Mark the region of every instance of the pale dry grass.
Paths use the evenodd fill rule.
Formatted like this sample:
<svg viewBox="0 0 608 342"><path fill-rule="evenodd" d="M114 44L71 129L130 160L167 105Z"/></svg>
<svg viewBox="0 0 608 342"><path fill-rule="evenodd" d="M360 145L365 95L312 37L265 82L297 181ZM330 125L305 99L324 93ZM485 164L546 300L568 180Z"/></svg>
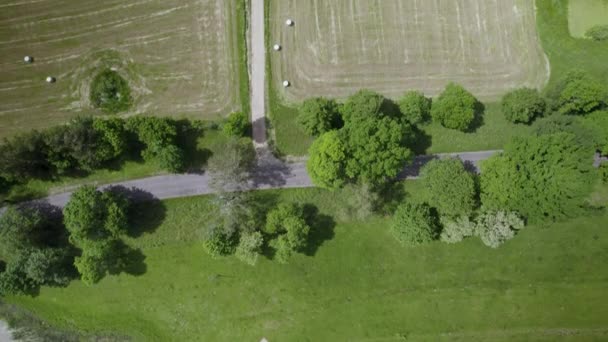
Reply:
<svg viewBox="0 0 608 342"><path fill-rule="evenodd" d="M239 108L236 21L236 0L46 0L24 1L5 0L0 3L0 137L31 128L42 128L62 122L78 114L93 112L88 104L88 86L93 75L103 67L114 67L131 82L136 104L129 114L139 113L207 118L215 118ZM56 76L57 84L49 85L43 81L47 75ZM28 65L22 62L25 55L34 55L35 63Z"/></svg>
<svg viewBox="0 0 608 342"><path fill-rule="evenodd" d="M293 86L280 92L290 103L318 95L344 97L361 88L371 88L394 98L408 89L420 89L434 96L450 81L461 83L483 99L496 99L509 89L522 86L539 88L545 85L549 76L548 62L540 46L536 28L534 2L529 0L339 0L327 1L273 0L270 6L270 44L277 42L283 44L283 51L271 53L274 87L282 90L281 81L287 78ZM284 23L287 18L294 19L295 25L289 29Z"/></svg>

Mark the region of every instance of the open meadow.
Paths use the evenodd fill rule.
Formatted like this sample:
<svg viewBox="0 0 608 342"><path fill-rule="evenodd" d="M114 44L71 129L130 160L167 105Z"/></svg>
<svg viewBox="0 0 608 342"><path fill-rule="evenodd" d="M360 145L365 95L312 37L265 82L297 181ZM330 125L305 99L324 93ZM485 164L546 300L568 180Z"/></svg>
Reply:
<svg viewBox="0 0 608 342"><path fill-rule="evenodd" d="M10 1L0 1L0 137L33 128L42 128L61 123L79 114L94 113L89 102L89 85L95 74L105 68L115 68L130 83L134 104L129 113L214 119L240 108L238 39L237 28L237 1L215 0L142 0L136 1L98 0ZM35 62L29 65L23 61L25 55L33 56ZM56 77L56 83L48 84L44 81L47 76Z"/></svg>
<svg viewBox="0 0 608 342"><path fill-rule="evenodd" d="M571 35L578 38L584 37L587 30L597 25L608 25L608 0L569 0L569 27Z"/></svg>
<svg viewBox="0 0 608 342"><path fill-rule="evenodd" d="M89 287L75 280L66 288L42 288L38 297L11 297L7 300L28 309L40 317L63 328L76 329L84 333L127 335L138 341L259 341L263 336L272 341L399 341L407 338L424 341L581 341L604 340L608 337L608 287L606 213L544 227L528 226L514 239L495 250L485 246L475 237L454 246L436 242L425 246L407 247L398 244L388 229L391 220L381 216L354 222L344 212L343 200L339 194L316 189L255 192L257 202L270 206L278 202L293 201L315 205L323 218L312 234L313 245L302 255L295 256L287 266L264 258L253 268L232 257L213 259L203 250L200 231L217 213L212 209L210 197L177 199L146 206L138 214L139 227L127 243L141 250L145 258L136 275L108 276L97 284ZM424 200L424 190L418 181L405 182L406 198ZM605 188L594 197L606 205Z"/></svg>
<svg viewBox="0 0 608 342"><path fill-rule="evenodd" d="M534 2L525 0L477 0L459 1L437 0L433 1L411 0L349 0L321 1L275 0L270 3L270 40L283 45L282 51L272 53L271 62L274 87L280 88L282 80L289 80L292 85L281 94L289 102L296 102L312 96L345 97L362 88L372 89L391 97L400 96L406 90L417 89L436 96L449 81L459 82L481 99L497 99L509 89L524 86L543 88L549 76L549 65L541 48L536 28ZM295 21L294 27L287 27L284 22L288 17Z"/></svg>

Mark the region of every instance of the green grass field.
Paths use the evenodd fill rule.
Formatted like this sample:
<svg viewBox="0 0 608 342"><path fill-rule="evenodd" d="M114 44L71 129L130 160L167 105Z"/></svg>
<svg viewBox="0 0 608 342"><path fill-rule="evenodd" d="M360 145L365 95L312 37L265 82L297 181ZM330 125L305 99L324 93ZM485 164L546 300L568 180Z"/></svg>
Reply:
<svg viewBox="0 0 608 342"><path fill-rule="evenodd" d="M579 38L585 37L587 30L596 25L608 25L608 0L569 0L569 29L572 36Z"/></svg>
<svg viewBox="0 0 608 342"><path fill-rule="evenodd" d="M244 15L241 0L147 0L129 3L118 0L82 0L77 2L63 1L23 1L0 4L0 137L11 135L24 130L63 123L75 115L98 112L90 107L88 95L89 84L92 78L100 69L113 67L130 82L134 101L130 114L162 115L203 119L216 119L240 108L249 91L240 83L247 84L247 75L239 64L245 65L244 42ZM51 86L44 81L47 76L56 76L57 82ZM25 64L22 59L27 55L34 56L34 64Z"/></svg>
<svg viewBox="0 0 608 342"><path fill-rule="evenodd" d="M568 25L568 0L537 0L537 27L544 50L550 60L551 72L549 87L571 70L582 70L608 84L608 68L606 64L608 57L608 44L595 42L584 39L577 39L570 36ZM529 132L530 128L523 125L515 125L506 121L501 112L499 103L494 102L486 103L486 110L482 126L473 133L463 133L443 128L435 124L424 127L424 131L431 136L429 140L421 143L426 147L426 153L438 153L462 151L473 151L489 149L500 149L512 136ZM306 154L312 140L300 128L296 121L297 113L296 106L284 103L276 93L270 97L271 105L270 110L276 140L275 145L280 154L301 156ZM569 0L580 2L584 0Z"/></svg>
<svg viewBox="0 0 608 342"><path fill-rule="evenodd" d="M382 216L359 222L330 218L314 235L315 245L308 255L297 255L288 266L264 259L255 267L246 266L232 257L215 260L206 255L201 245L199 231L212 214L207 196L166 201L142 214L142 236L127 241L145 254L145 273L140 276L123 275L107 277L95 286L87 287L75 280L68 288L43 288L38 297L11 297L7 300L32 311L52 324L89 333L112 333L133 336L135 340L180 341L259 341L263 336L272 341L396 341L408 338L428 341L481 340L504 341L588 341L608 339L608 278L605 224L608 214L578 219L546 227L528 227L514 239L495 251L472 239L456 245L437 243L415 248L405 248L397 244L387 230L388 220ZM314 189L256 192L257 199L264 202L293 201L314 204L328 217L340 211L340 195ZM406 197L421 198L420 183L406 182ZM608 189L602 187L597 199L605 201Z"/></svg>

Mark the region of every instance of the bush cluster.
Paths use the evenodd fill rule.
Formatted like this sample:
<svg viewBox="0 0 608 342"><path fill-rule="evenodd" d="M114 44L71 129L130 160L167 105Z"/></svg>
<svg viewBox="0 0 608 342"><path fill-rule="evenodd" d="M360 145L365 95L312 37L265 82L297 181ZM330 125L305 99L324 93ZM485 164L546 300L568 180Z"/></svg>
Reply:
<svg viewBox="0 0 608 342"><path fill-rule="evenodd" d="M184 165L183 152L178 143L179 131L177 121L165 118L136 116L128 119L114 118L107 119L84 117L77 118L64 125L50 128L43 131L33 131L5 139L0 146L0 177L10 183L25 182L31 179L42 179L51 178L61 175L87 172L106 167L114 162L126 159L143 144L144 148L141 152L143 159L156 161L164 169L174 172L181 171Z"/></svg>
<svg viewBox="0 0 608 342"><path fill-rule="evenodd" d="M120 112L127 111L130 107L132 103L131 91L128 82L117 72L110 69L105 69L95 76L91 84L90 93L90 100L94 107L102 110L107 113L114 114Z"/></svg>
<svg viewBox="0 0 608 342"><path fill-rule="evenodd" d="M608 25L598 25L593 27L592 27L586 31L585 36L590 39L597 41L604 41L608 40Z"/></svg>

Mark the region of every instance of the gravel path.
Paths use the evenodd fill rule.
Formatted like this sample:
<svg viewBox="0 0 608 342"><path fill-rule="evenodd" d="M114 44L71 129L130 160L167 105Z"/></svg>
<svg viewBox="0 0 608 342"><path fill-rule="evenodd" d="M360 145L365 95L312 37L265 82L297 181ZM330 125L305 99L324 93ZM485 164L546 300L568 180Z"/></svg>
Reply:
<svg viewBox="0 0 608 342"><path fill-rule="evenodd" d="M257 148L267 148L266 118L265 95L266 84L265 79L266 57L265 30L264 26L265 22L264 13L264 0L252 0L251 5L251 16L250 21L251 25L250 29L251 33L251 78L250 82L251 94L251 108L253 139Z"/></svg>

